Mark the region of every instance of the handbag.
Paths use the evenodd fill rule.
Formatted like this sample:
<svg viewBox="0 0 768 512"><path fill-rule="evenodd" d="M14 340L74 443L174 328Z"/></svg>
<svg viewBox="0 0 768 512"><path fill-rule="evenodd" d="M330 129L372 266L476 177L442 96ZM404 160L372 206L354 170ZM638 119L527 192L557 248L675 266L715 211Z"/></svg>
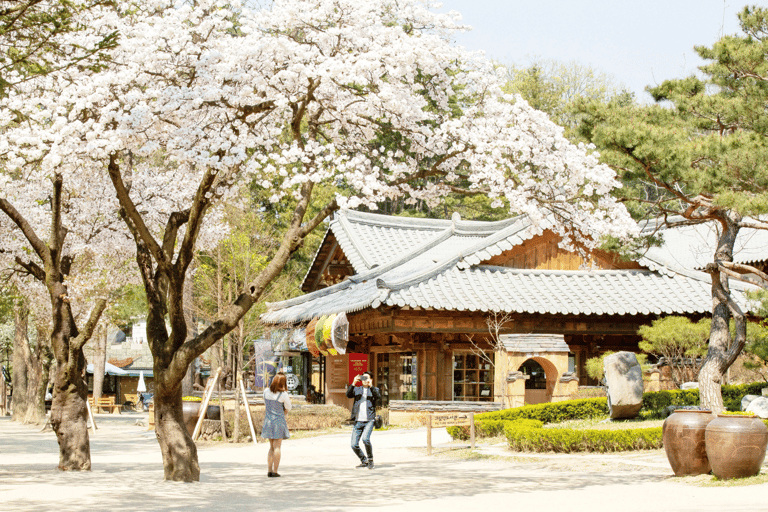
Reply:
<svg viewBox="0 0 768 512"><path fill-rule="evenodd" d="M375 429L381 429L383 426L383 418L381 415L377 414L376 416L375 414L374 425Z"/></svg>

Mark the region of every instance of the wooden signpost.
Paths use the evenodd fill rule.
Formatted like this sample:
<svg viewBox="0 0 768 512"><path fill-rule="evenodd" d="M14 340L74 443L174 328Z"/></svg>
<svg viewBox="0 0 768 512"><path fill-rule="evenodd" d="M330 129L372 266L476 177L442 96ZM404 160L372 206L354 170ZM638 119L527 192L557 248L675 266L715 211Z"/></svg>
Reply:
<svg viewBox="0 0 768 512"><path fill-rule="evenodd" d="M451 426L470 426L471 449L475 449L475 439L474 412L452 412L450 413L431 413L428 415L427 436L427 441L428 455L432 455L432 428L443 428Z"/></svg>

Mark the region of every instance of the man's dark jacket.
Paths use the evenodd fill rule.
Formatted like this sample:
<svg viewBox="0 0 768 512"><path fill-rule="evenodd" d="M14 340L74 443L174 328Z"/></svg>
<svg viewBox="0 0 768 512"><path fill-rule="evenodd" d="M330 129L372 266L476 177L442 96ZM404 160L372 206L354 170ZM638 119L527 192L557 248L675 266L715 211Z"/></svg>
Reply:
<svg viewBox="0 0 768 512"><path fill-rule="evenodd" d="M352 420L357 421L359 409L363 396L363 386L358 386L350 385L347 390L346 395L349 398L354 398L352 413ZM381 399L379 388L371 386L367 397L366 398L367 416L369 421L373 421L375 418L375 408L377 401Z"/></svg>

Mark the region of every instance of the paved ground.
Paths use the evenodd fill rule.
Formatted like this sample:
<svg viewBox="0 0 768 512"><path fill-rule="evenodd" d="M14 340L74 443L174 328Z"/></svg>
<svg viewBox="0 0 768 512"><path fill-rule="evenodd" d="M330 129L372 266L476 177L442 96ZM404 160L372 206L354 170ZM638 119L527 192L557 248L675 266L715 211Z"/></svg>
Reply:
<svg viewBox="0 0 768 512"><path fill-rule="evenodd" d="M475 459L466 459L465 445L453 443L444 431L432 431L436 455L426 456L426 429L400 429L373 433L377 469L353 469L356 461L348 445L348 433L284 441L280 478L266 478L267 443L240 445L205 444L200 446L201 483L192 484L164 482L160 455L154 433L134 424L145 415L97 415L98 432L91 437L92 472L66 473L57 471L58 450L54 434L0 419L0 502L4 511L169 511L259 511L263 510L352 511L388 510L407 511L548 510L567 511L768 511L768 484L739 487L697 487L689 479L674 479L662 451L604 455L522 455L509 452L502 446L481 446Z"/></svg>

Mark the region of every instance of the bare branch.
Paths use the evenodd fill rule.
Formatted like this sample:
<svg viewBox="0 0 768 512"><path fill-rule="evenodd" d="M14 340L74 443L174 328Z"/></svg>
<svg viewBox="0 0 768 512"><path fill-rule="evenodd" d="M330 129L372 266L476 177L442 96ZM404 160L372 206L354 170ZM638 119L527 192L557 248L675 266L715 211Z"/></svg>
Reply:
<svg viewBox="0 0 768 512"><path fill-rule="evenodd" d="M720 260L719 265L724 268L719 269L730 276L745 282L758 285L768 289L768 274L765 273L750 265L734 263ZM755 275L761 279L764 283L759 284L744 278L743 274L735 273L735 269L746 273Z"/></svg>

